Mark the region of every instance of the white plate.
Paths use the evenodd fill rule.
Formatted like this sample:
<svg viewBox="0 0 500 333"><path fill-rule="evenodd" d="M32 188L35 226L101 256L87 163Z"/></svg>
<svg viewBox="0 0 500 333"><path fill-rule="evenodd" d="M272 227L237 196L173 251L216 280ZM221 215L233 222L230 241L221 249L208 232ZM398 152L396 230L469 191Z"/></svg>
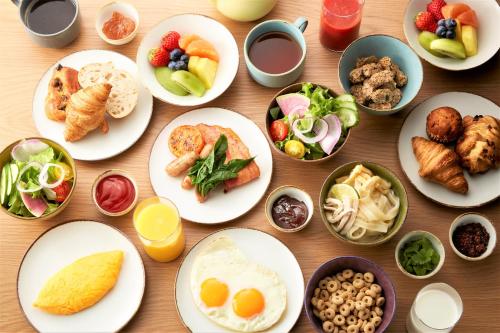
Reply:
<svg viewBox="0 0 500 333"><path fill-rule="evenodd" d="M191 249L184 259L177 273L175 285L175 299L178 312L183 323L192 333L225 332L234 332L217 325L200 312L194 302L190 287L190 277L192 265L199 252L208 244L215 239L222 236L230 237L249 260L254 261L266 266L276 272L284 283L287 291L287 305L281 319L266 332L282 333L289 332L295 324L301 312L304 298L304 279L300 266L292 252L280 241L267 233L255 229L237 228L228 228L211 234L200 241Z"/></svg>
<svg viewBox="0 0 500 333"><path fill-rule="evenodd" d="M215 224L230 221L244 214L254 207L261 200L269 185L272 174L272 155L268 142L259 127L249 119L235 112L226 109L210 107L194 110L183 114L171 121L159 134L153 146L149 162L149 170L150 178L153 189L158 196L165 197L173 201L176 205L182 218L194 222L206 224ZM251 155L256 157L255 161L260 168L260 177L247 184L234 189L225 195L220 187L211 192L207 201L203 203L199 203L193 190L185 190L181 188L182 177L172 177L166 174L165 166L176 158L168 149L168 139L172 130L181 125L196 125L201 123L212 125L217 125L232 129L249 149Z"/></svg>
<svg viewBox="0 0 500 333"><path fill-rule="evenodd" d="M415 27L414 20L417 13L421 11L426 11L426 6L431 0L410 0L404 15L403 27L406 38L410 45L420 57L437 67L449 70L457 71L469 69L476 67L484 63L494 56L500 47L500 38L498 38L498 31L500 31L500 8L495 0L453 0L447 1L448 4L457 3L464 3L468 5L475 11L479 21L478 36L478 54L474 56L461 60L447 57L440 58L433 55L427 51L419 44L418 39L419 30Z"/></svg>
<svg viewBox="0 0 500 333"><path fill-rule="evenodd" d="M75 221L61 224L47 231L37 238L26 253L21 263L18 275L17 286L19 301L28 320L35 329L42 332L116 332L125 326L138 310L142 301L145 285L145 272L142 260L138 251L129 239L117 229L99 222L89 221ZM110 250L122 250L125 254L119 278L113 289L95 305L75 314L66 316L48 314L32 306L33 302L48 278L69 264L82 257L96 253Z"/></svg>
<svg viewBox="0 0 500 333"><path fill-rule="evenodd" d="M460 92L450 92L431 97L415 107L407 117L401 129L398 144L399 159L402 168L412 184L425 196L437 202L447 206L462 208L469 208L484 205L500 196L500 169L491 169L487 173L473 176L464 170L464 174L469 186L469 191L465 195L453 192L438 184L427 181L418 175L419 164L412 150L411 137L418 136L426 138L426 116L434 109L443 106L448 106L457 109L463 117L467 115L474 116L479 114L492 116L500 118L500 108L488 99L472 94Z"/></svg>
<svg viewBox="0 0 500 333"><path fill-rule="evenodd" d="M239 64L239 55L237 43L229 30L223 25L217 21L207 16L192 14L182 14L170 17L160 23L145 35L138 49L136 62L139 68L141 79L143 83L155 97L165 102L176 105L185 106L196 106L209 102L221 95L230 86L236 75ZM169 31L176 31L182 36L186 34L196 34L211 43L216 50L219 56L219 64L214 83L211 89L208 89L202 97L198 97L193 95L181 96L174 95L162 87L155 78L153 67L149 63L147 57L148 51L152 48L158 47L162 37Z"/></svg>
<svg viewBox="0 0 500 333"><path fill-rule="evenodd" d="M38 131L42 136L53 140L64 146L75 160L93 161L106 159L118 155L130 147L141 137L148 125L152 114L153 102L151 94L143 87L138 78L137 67L135 63L127 57L116 52L104 50L85 50L68 55L49 68L47 72L43 75L36 88L33 101L33 118ZM133 113L122 119L117 119L107 116L110 131L104 135L98 128L77 142L66 142L64 138L65 122L56 122L47 118L44 110L46 97L48 90L48 84L52 76L54 68L59 64L78 70L89 63L106 62L112 61L116 68L128 71L136 80L139 93L138 102Z"/></svg>

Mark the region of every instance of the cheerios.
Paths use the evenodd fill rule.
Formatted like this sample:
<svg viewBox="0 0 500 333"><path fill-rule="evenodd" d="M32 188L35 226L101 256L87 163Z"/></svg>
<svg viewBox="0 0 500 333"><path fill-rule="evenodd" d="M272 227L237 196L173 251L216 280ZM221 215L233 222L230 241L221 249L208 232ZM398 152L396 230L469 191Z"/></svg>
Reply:
<svg viewBox="0 0 500 333"><path fill-rule="evenodd" d="M335 280L330 280L332 281L328 281L327 286L327 291L331 293L332 293L338 290L339 288L339 283Z"/></svg>
<svg viewBox="0 0 500 333"><path fill-rule="evenodd" d="M377 284L373 283L370 287L370 289L374 291L376 294L380 294L382 290L381 286Z"/></svg>
<svg viewBox="0 0 500 333"><path fill-rule="evenodd" d="M383 297L378 297L376 300L376 306L380 306L379 307L385 304L385 298Z"/></svg>
<svg viewBox="0 0 500 333"><path fill-rule="evenodd" d="M370 311L367 309L363 309L365 310L358 311L358 318L363 319L361 320L366 320L368 319L370 315Z"/></svg>
<svg viewBox="0 0 500 333"><path fill-rule="evenodd" d="M318 302L318 298L316 297L312 297L311 302L312 305L316 307Z"/></svg>
<svg viewBox="0 0 500 333"><path fill-rule="evenodd" d="M356 289L360 289L364 287L365 283L364 280L360 279L354 279L352 285L353 283L353 285Z"/></svg>
<svg viewBox="0 0 500 333"><path fill-rule="evenodd" d="M348 325L355 325L357 322L357 318L353 315L349 315L346 319L347 326Z"/></svg>
<svg viewBox="0 0 500 333"><path fill-rule="evenodd" d="M325 314L325 310L321 310L319 314L319 317L321 321L326 321L327 319Z"/></svg>
<svg viewBox="0 0 500 333"><path fill-rule="evenodd" d="M317 288L315 288L314 292L314 296L317 297L319 296L321 290L318 286Z"/></svg>
<svg viewBox="0 0 500 333"><path fill-rule="evenodd" d="M343 269L342 275L345 279L349 279L353 277L354 273L352 269L345 269L344 271Z"/></svg>
<svg viewBox="0 0 500 333"><path fill-rule="evenodd" d="M382 316L383 315L383 311L380 307L376 306L374 310L378 316Z"/></svg>
<svg viewBox="0 0 500 333"><path fill-rule="evenodd" d="M327 301L329 299L330 295L327 290L321 290L319 298L325 301Z"/></svg>
<svg viewBox="0 0 500 333"><path fill-rule="evenodd" d="M344 303L344 299L342 297L338 296L333 296L331 300L334 304L339 305L343 304Z"/></svg>
<svg viewBox="0 0 500 333"><path fill-rule="evenodd" d="M366 307L371 307L373 304L373 298L367 295L362 298L362 302L364 303Z"/></svg>
<svg viewBox="0 0 500 333"><path fill-rule="evenodd" d="M333 324L340 326L345 324L345 317L339 314L337 314L334 318L333 322L335 323Z"/></svg>
<svg viewBox="0 0 500 333"><path fill-rule="evenodd" d="M347 333L357 333L359 332L359 328L358 326L353 324L353 325L348 326L347 331Z"/></svg>
<svg viewBox="0 0 500 333"><path fill-rule="evenodd" d="M364 332L367 333L374 333L375 331L375 327L373 323L369 322L364 326Z"/></svg>
<svg viewBox="0 0 500 333"><path fill-rule="evenodd" d="M317 301L316 308L321 311L322 310L324 310L326 306L325 305L325 301L322 299L320 299Z"/></svg>
<svg viewBox="0 0 500 333"><path fill-rule="evenodd" d="M365 282L372 283L374 282L374 277L373 273L369 272L365 272L367 273L364 273L363 278Z"/></svg>
<svg viewBox="0 0 500 333"><path fill-rule="evenodd" d="M348 299L345 303L349 306L350 311L353 311L355 308L355 303L352 299Z"/></svg>
<svg viewBox="0 0 500 333"><path fill-rule="evenodd" d="M333 333L334 331L334 323L330 321L325 321L322 326L323 330L327 333Z"/></svg>
<svg viewBox="0 0 500 333"><path fill-rule="evenodd" d="M345 317L347 317L350 313L350 309L348 305L346 304L342 304L339 309L340 314Z"/></svg>
<svg viewBox="0 0 500 333"><path fill-rule="evenodd" d="M343 282L346 280L342 275L342 273L337 273L335 276L338 281Z"/></svg>
<svg viewBox="0 0 500 333"><path fill-rule="evenodd" d="M325 317L328 319L332 320L335 316L335 310L331 308L327 308L325 311Z"/></svg>
<svg viewBox="0 0 500 333"><path fill-rule="evenodd" d="M355 273L353 277L354 280L359 279L363 279L364 276L363 273Z"/></svg>
<svg viewBox="0 0 500 333"><path fill-rule="evenodd" d="M359 300L358 299L355 303L355 308L358 310L364 310L366 307L365 303L363 301Z"/></svg>
<svg viewBox="0 0 500 333"><path fill-rule="evenodd" d="M323 280L320 280L319 284L319 288L322 290L325 290L327 286L328 281L325 280L325 279L321 279Z"/></svg>
<svg viewBox="0 0 500 333"><path fill-rule="evenodd" d="M382 318L378 316L373 318L369 321L376 327L380 326L381 322L382 322Z"/></svg>

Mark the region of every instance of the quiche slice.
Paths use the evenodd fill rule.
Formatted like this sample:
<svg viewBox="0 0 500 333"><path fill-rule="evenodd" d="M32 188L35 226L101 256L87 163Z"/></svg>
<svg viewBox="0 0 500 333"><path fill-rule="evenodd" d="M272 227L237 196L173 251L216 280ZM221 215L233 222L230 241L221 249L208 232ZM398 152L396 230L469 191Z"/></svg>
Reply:
<svg viewBox="0 0 500 333"><path fill-rule="evenodd" d="M124 255L123 251L118 250L114 251L96 253L79 259L64 268L48 279L35 300L33 306L51 314L64 315L68 315L76 313L94 305L98 302L113 288L117 281L120 273Z"/></svg>

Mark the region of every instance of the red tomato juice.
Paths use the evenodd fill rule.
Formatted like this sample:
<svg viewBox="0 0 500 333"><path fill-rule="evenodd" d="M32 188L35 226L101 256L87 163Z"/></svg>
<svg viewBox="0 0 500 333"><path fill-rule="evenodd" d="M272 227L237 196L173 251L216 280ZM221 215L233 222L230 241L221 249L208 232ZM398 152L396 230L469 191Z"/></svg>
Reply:
<svg viewBox="0 0 500 333"><path fill-rule="evenodd" d="M320 41L322 45L331 50L338 51L342 51L353 41L358 37L361 21L363 0L324 0L320 23Z"/></svg>

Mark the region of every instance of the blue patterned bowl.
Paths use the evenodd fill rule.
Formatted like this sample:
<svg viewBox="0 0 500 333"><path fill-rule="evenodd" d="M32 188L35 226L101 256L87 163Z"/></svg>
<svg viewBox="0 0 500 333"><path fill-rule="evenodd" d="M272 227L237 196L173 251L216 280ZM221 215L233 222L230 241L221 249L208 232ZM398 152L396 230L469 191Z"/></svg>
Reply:
<svg viewBox="0 0 500 333"><path fill-rule="evenodd" d="M375 115L389 115L400 111L409 105L417 95L421 87L423 80L423 68L420 60L416 53L406 44L399 39L386 35L369 35L360 38L351 43L345 50L340 58L338 72L340 84L346 92L350 91L351 84L349 80L349 74L351 70L355 68L356 60L361 57L366 57L371 55L375 55L379 58L386 56L390 57L394 63L398 65L403 72L408 76L408 84L402 88L402 99L395 107L389 110L378 110L358 104L358 107L365 112Z"/></svg>

